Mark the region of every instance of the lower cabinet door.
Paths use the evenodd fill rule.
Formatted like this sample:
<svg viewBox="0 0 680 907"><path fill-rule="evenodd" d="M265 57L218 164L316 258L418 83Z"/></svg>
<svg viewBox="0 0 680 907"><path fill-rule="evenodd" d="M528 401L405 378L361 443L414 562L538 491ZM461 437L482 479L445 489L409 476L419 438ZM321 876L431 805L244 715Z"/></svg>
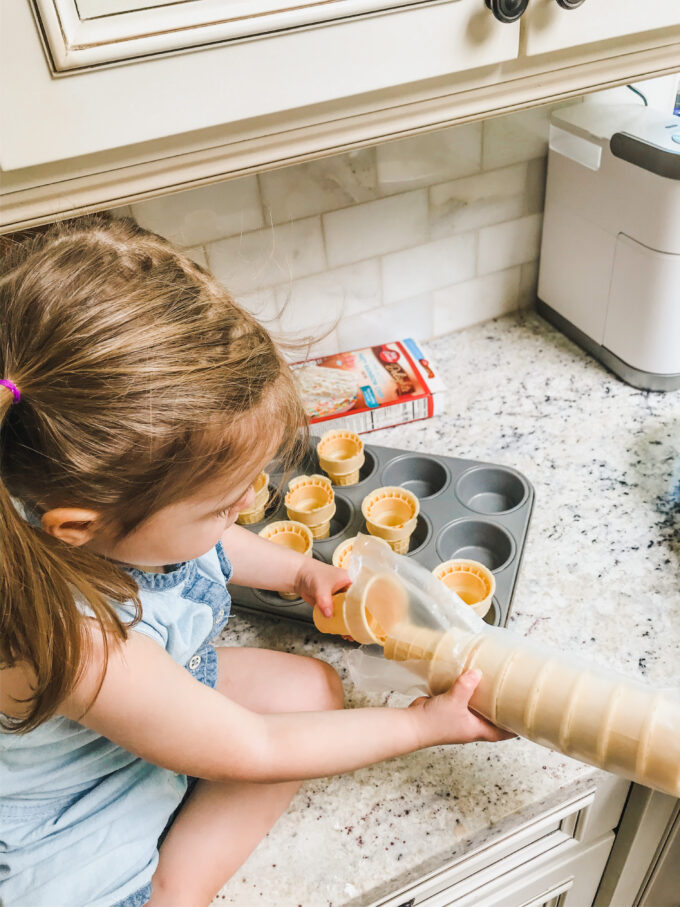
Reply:
<svg viewBox="0 0 680 907"><path fill-rule="evenodd" d="M478 888L472 888L468 879L463 890L461 885L455 885L431 898L421 901L418 907L590 907L592 903L614 840L614 832L609 832L593 842L586 844L570 841L539 857L483 883Z"/></svg>

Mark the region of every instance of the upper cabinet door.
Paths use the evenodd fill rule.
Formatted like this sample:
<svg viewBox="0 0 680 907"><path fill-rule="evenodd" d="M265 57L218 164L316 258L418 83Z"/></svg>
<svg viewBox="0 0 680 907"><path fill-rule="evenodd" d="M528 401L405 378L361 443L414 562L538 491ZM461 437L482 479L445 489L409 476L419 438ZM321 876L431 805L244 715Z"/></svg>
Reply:
<svg viewBox="0 0 680 907"><path fill-rule="evenodd" d="M396 0L182 0L173 3L148 0L2 0L2 23L0 30L0 82L22 90L0 92L0 170L13 170L194 132L198 144L214 140L201 131L247 121L257 131L283 130L290 111L314 107L308 122L319 122L318 105L356 102L356 109L371 111L371 102L361 96L479 69L488 81L495 75L490 67L517 57L520 25L497 22L482 0L429 0L413 3ZM330 132L323 147L334 147ZM278 117L266 126L261 117Z"/></svg>
<svg viewBox="0 0 680 907"><path fill-rule="evenodd" d="M438 5L443 0L34 0L36 11L42 25L55 74L165 53L203 47L241 39L252 39L281 31L321 25L416 5Z"/></svg>
<svg viewBox="0 0 680 907"><path fill-rule="evenodd" d="M543 54L590 43L623 37L637 33L663 29L668 30L668 43L679 40L676 29L680 29L680 0L587 0L574 9L563 9L556 0L532 0L522 20L521 48L526 55Z"/></svg>

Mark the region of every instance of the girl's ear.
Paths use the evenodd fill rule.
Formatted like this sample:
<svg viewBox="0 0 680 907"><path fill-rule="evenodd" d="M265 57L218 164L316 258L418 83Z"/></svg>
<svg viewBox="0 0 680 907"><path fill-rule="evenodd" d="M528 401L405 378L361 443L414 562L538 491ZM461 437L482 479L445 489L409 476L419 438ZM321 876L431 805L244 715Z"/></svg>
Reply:
<svg viewBox="0 0 680 907"><path fill-rule="evenodd" d="M99 517L99 512L91 510L78 508L56 508L46 512L41 519L42 529L51 535L71 545L78 547L83 545L94 537Z"/></svg>

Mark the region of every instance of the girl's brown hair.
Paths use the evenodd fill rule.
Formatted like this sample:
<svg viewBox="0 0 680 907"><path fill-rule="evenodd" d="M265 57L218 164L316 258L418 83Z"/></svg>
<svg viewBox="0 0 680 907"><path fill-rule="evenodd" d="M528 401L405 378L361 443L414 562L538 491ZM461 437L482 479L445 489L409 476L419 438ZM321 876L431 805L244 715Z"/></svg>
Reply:
<svg viewBox="0 0 680 907"><path fill-rule="evenodd" d="M27 732L49 718L76 685L86 656L82 613L75 601L89 605L101 628L106 647L107 634L120 641L142 614L136 581L115 562L86 549L67 545L19 516L12 497L38 517L58 506L93 508L120 539L162 507L189 496L207 480L224 473L231 486L246 478L277 436L282 439L281 457L292 461L304 445L304 415L290 371L266 330L204 270L158 235L143 230L131 220L95 215L60 224L17 244L4 256L0 288L0 378L10 379L22 392L16 405L12 391L0 384L0 667L27 666L34 678L32 695L21 717L1 719L4 730ZM131 624L122 624L112 603L134 601L137 615Z"/></svg>

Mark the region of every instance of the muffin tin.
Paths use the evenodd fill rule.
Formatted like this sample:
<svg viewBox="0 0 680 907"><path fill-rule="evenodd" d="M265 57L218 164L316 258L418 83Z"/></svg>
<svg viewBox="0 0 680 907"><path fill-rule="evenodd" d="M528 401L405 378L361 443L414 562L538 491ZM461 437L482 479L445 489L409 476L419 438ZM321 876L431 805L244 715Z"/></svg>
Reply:
<svg viewBox="0 0 680 907"><path fill-rule="evenodd" d="M521 473L508 467L464 459L426 454L379 446L365 445L365 460L358 484L335 487L336 512L331 521L329 538L314 541L313 557L331 564L334 549L342 542L366 530L360 504L368 493L381 486L398 485L410 489L420 500L420 511L407 556L414 558L430 571L447 559L462 558L479 561L492 571L496 579L496 590L492 606L485 619L490 624L506 626L534 502L534 487ZM286 601L275 592L229 585L235 607L267 612L305 622L312 622L312 608L300 599ZM258 533L270 522L288 519L283 501L285 487L279 488L282 478L281 465L274 462L267 467L270 478L271 497L263 520L244 528ZM316 454L317 438L313 438L305 462L290 476L322 472Z"/></svg>

